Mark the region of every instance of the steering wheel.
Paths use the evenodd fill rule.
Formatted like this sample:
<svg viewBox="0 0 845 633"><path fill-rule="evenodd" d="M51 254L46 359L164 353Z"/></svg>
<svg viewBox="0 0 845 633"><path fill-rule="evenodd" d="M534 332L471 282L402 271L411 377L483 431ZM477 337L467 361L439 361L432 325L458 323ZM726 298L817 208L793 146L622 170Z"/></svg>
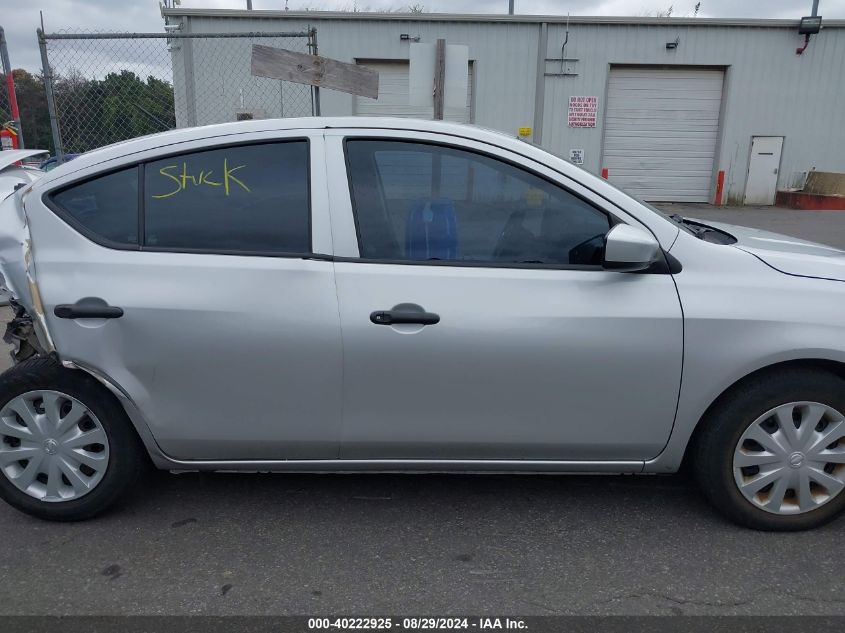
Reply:
<svg viewBox="0 0 845 633"><path fill-rule="evenodd" d="M521 225L525 217L525 211L516 211L511 214L500 234L493 252L493 258L497 260L509 255L509 251L513 251L515 244L524 243L526 237L534 237L531 233Z"/></svg>

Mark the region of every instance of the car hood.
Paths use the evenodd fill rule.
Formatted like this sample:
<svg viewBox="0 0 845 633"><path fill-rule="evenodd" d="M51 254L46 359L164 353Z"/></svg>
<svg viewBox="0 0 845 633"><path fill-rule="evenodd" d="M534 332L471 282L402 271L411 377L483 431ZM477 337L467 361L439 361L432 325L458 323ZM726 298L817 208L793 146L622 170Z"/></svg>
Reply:
<svg viewBox="0 0 845 633"><path fill-rule="evenodd" d="M801 239L759 229L702 220L695 221L716 228L729 234L736 238L738 242L734 246L754 255L773 268L787 274L808 277L845 281L845 250Z"/></svg>

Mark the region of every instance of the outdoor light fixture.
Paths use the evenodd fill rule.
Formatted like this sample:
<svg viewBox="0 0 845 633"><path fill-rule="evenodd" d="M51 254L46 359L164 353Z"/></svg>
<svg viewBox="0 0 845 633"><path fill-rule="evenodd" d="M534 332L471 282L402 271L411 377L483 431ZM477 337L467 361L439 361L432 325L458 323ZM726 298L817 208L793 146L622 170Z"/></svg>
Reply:
<svg viewBox="0 0 845 633"><path fill-rule="evenodd" d="M410 35L406 33L402 33L401 35L400 33L400 41L408 41L419 42L420 40L420 36L411 37Z"/></svg>
<svg viewBox="0 0 845 633"><path fill-rule="evenodd" d="M673 50L678 48L680 39L678 35L674 41L668 42L667 42L665 46L667 50Z"/></svg>
<svg viewBox="0 0 845 633"><path fill-rule="evenodd" d="M799 26L799 34L806 35L818 34L821 29L822 16L807 16L801 18Z"/></svg>
<svg viewBox="0 0 845 633"><path fill-rule="evenodd" d="M803 46L796 49L796 54L801 55L806 49L809 43L811 35L818 34L821 29L822 16L813 15L811 16L806 16L801 18L799 25L799 35L804 35L805 39ZM814 13L816 7L814 5Z"/></svg>

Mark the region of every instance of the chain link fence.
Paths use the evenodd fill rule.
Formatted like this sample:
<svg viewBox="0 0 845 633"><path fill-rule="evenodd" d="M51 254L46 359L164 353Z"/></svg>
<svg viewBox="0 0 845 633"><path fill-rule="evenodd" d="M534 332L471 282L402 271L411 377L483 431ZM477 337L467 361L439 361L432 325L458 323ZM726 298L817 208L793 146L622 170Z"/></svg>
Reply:
<svg viewBox="0 0 845 633"><path fill-rule="evenodd" d="M8 124L12 123L12 116L8 91L6 74L0 68L0 82L3 82L0 86L0 129L1 129Z"/></svg>
<svg viewBox="0 0 845 633"><path fill-rule="evenodd" d="M118 141L175 128L247 119L319 115L319 102L311 86L252 76L250 71L252 44L260 44L316 55L316 30L303 32L207 33L84 33L78 32L38 33L52 132L57 155L82 152Z"/></svg>

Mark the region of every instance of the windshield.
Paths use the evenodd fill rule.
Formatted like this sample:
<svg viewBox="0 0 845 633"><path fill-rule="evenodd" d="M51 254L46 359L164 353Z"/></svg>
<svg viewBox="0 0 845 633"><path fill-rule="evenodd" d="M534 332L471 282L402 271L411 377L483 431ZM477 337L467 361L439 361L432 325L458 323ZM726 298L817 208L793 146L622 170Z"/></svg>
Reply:
<svg viewBox="0 0 845 633"><path fill-rule="evenodd" d="M604 182L609 186L642 205L662 218L670 222L683 231L705 241L722 244L733 244L738 240L726 232L701 222L689 220L678 214L669 214L636 196L622 189L605 179ZM591 173L582 166L572 162L562 155L539 146L532 142L525 140L526 143L579 168L587 173Z"/></svg>

